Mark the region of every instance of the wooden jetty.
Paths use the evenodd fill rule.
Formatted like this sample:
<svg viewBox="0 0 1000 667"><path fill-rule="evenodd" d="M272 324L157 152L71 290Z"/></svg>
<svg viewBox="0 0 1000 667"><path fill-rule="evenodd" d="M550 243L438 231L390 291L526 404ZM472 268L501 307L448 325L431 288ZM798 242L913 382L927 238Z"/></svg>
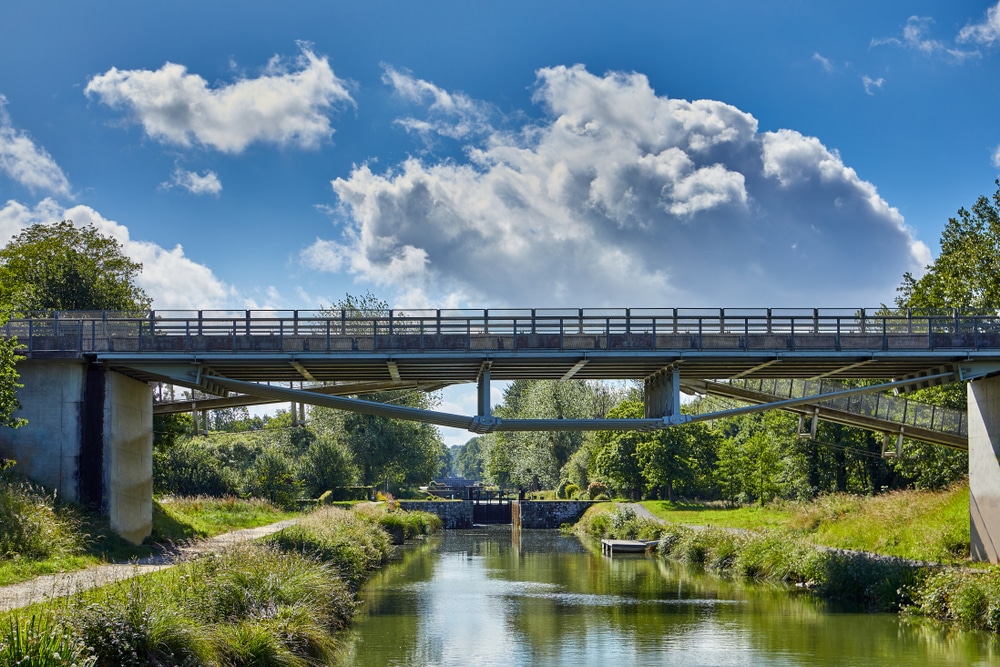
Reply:
<svg viewBox="0 0 1000 667"><path fill-rule="evenodd" d="M658 541L627 540L601 539L602 549L602 554L612 556L617 553L643 553L648 549L656 545Z"/></svg>

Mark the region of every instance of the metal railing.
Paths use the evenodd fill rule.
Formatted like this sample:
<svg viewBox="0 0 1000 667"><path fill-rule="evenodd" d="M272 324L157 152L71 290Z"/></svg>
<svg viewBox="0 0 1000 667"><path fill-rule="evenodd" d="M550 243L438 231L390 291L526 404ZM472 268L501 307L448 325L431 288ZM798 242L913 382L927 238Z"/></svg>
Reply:
<svg viewBox="0 0 1000 667"><path fill-rule="evenodd" d="M574 349L815 350L873 350L1000 349L1000 312L855 309L492 309L486 310L328 311L151 311L145 314L102 312L50 312L12 319L0 329L4 336L21 339L28 351L96 352L117 351L142 352L226 350L235 351L315 351L331 352L364 349Z"/></svg>
<svg viewBox="0 0 1000 667"><path fill-rule="evenodd" d="M910 401L904 398L877 393L839 397L818 402L821 406L853 414L907 426L922 428L967 437L968 433L967 415L965 411ZM733 386L780 399L805 397L838 391L849 388L845 383L829 380L736 379L724 381Z"/></svg>

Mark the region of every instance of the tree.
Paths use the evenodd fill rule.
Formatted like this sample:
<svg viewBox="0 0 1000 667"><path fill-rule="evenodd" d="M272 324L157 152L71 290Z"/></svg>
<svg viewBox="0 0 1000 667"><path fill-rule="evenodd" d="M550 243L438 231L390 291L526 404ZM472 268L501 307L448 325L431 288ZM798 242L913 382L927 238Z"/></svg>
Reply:
<svg viewBox="0 0 1000 667"><path fill-rule="evenodd" d="M1000 307L1000 180L996 180L998 188L991 198L981 195L970 211L960 208L956 218L950 218L940 238L941 252L921 278L915 279L908 271L903 277L902 285L898 288L897 305L902 308L969 308L994 310Z"/></svg>
<svg viewBox="0 0 1000 667"><path fill-rule="evenodd" d="M94 226L75 227L70 220L53 224L36 224L24 230L0 251L0 304L17 313L50 310L88 310L145 311L151 306L151 298L134 283L143 266L125 255L120 243L112 237L102 235Z"/></svg>
<svg viewBox="0 0 1000 667"><path fill-rule="evenodd" d="M18 353L20 346L16 338L6 338L0 337L0 427L11 427L15 428L23 425L25 420L15 417L15 413L20 407L16 394L17 389L21 387L16 369L16 362L22 358ZM6 318L0 316L0 327L5 323Z"/></svg>
<svg viewBox="0 0 1000 667"><path fill-rule="evenodd" d="M598 473L610 481L618 490L626 492L634 500L640 499L645 481L637 452L643 440L647 439L649 435L635 431L600 431L595 435L598 446L595 458L595 463ZM641 418L644 413L643 405L638 401L625 401L608 412L607 417L611 419L622 418Z"/></svg>

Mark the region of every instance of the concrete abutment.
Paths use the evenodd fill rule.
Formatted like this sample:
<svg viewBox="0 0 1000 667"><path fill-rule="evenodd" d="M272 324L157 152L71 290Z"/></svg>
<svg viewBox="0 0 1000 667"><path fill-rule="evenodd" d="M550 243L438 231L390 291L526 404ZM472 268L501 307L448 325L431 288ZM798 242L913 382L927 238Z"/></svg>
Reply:
<svg viewBox="0 0 1000 667"><path fill-rule="evenodd" d="M969 457L971 552L973 560L1000 563L1000 376L970 382L968 386L968 412L969 426L968 435Z"/></svg>
<svg viewBox="0 0 1000 667"><path fill-rule="evenodd" d="M23 360L17 367L23 387L17 394L22 407L17 416L27 419L27 425L19 429L0 429L0 456L17 461L17 470L29 478L55 491L60 498L97 508L109 517L112 530L136 544L150 534L152 526L152 390L150 386L83 360Z"/></svg>

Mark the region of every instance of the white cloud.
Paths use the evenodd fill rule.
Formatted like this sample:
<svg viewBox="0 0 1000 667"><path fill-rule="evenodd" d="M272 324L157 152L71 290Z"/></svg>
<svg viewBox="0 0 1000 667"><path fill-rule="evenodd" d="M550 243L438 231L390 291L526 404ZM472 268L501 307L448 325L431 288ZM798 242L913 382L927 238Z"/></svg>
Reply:
<svg viewBox="0 0 1000 667"><path fill-rule="evenodd" d="M959 33L957 41L964 42L970 42L992 47L1000 38L1000 2L998 4L987 9L986 16L984 20L979 23L966 25Z"/></svg>
<svg viewBox="0 0 1000 667"><path fill-rule="evenodd" d="M834 68L830 60L816 52L813 54L812 59L820 63L821 67L828 73L832 72Z"/></svg>
<svg viewBox="0 0 1000 667"><path fill-rule="evenodd" d="M223 307L234 293L233 289L217 278L209 268L186 257L180 244L169 250L150 242L133 240L125 226L105 218L92 208L80 205L65 209L52 199L45 199L32 209L16 201L9 201L0 211L0 245L4 245L24 228L37 223L45 224L69 219L79 226L94 225L101 233L111 236L120 242L126 255L144 265L137 282L153 299L154 308L163 310L174 309L206 309Z"/></svg>
<svg viewBox="0 0 1000 667"><path fill-rule="evenodd" d="M165 189L169 189L173 187L181 187L193 194L199 195L204 194L218 195L222 190L222 185L216 173L212 171L206 171L203 176L194 172L176 168L171 177L171 180L161 183L161 187Z"/></svg>
<svg viewBox="0 0 1000 667"><path fill-rule="evenodd" d="M873 79L867 75L863 75L862 80L865 91L868 95L874 95L874 90L881 90L884 83L884 78L880 77L877 79Z"/></svg>
<svg viewBox="0 0 1000 667"><path fill-rule="evenodd" d="M184 66L168 62L158 70L121 70L114 68L90 80L84 92L111 107L129 109L142 125L147 135L155 139L187 147L195 142L228 153L240 153L254 141L312 149L334 134L327 114L334 103L354 103L344 81L336 77L325 57L319 57L302 44L302 53L294 62L294 70L273 59L264 73L257 78L241 80L212 89L200 75L188 73Z"/></svg>
<svg viewBox="0 0 1000 667"><path fill-rule="evenodd" d="M994 167L1000 169L1000 144L994 150L992 154L991 160Z"/></svg>
<svg viewBox="0 0 1000 667"><path fill-rule="evenodd" d="M43 191L60 195L70 195L70 186L68 180L58 165L48 152L38 146L23 132L18 132L13 126L6 108L7 98L0 93L0 170L32 192Z"/></svg>
<svg viewBox="0 0 1000 667"><path fill-rule="evenodd" d="M471 135L489 133L492 129L489 120L491 109L486 103L473 100L463 93L451 93L427 81L413 77L410 72L393 68L383 64L383 82L391 86L396 94L402 99L413 104L426 104L431 117L428 121L410 117L400 118L397 123L408 131L419 135L427 142L431 134L436 134L454 139L461 139Z"/></svg>
<svg viewBox="0 0 1000 667"><path fill-rule="evenodd" d="M887 45L903 46L920 52L928 56L943 56L960 63L966 60L981 55L975 50L963 50L938 39L931 38L930 33L935 21L930 17L910 16L904 24L901 37L873 38L870 43L871 47ZM965 27L955 39L960 42L973 41L962 37L970 27Z"/></svg>
<svg viewBox="0 0 1000 667"><path fill-rule="evenodd" d="M868 305L891 301L904 271L919 272L931 258L925 245L913 237L899 213L818 139L789 130L759 133L756 118L732 106L713 100L684 101L657 96L644 76L634 73L592 74L580 66L540 69L534 99L546 110L543 118L514 132L495 132L467 148L468 163L409 160L380 174L365 164L331 183L340 203L341 238L319 239L303 252L302 262L315 269L343 272L394 293L393 303L401 307L449 304L508 306L739 305Z"/></svg>

